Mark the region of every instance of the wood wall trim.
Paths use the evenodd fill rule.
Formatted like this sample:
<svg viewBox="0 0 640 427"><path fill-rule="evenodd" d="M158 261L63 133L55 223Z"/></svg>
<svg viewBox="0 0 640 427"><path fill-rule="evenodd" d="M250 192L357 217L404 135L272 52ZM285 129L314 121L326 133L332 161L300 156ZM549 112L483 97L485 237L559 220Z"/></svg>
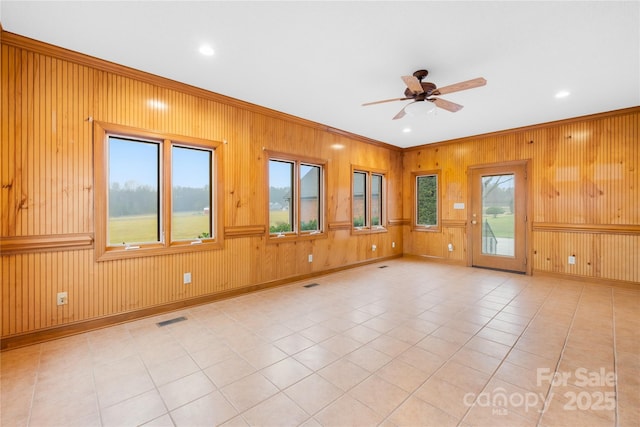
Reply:
<svg viewBox="0 0 640 427"><path fill-rule="evenodd" d="M53 251L59 251L85 249L92 249L94 245L94 239L93 234L87 233L79 233L81 234L47 235L26 236L0 237L0 255L7 255L32 252Z"/></svg>
<svg viewBox="0 0 640 427"><path fill-rule="evenodd" d="M419 151L428 148L432 148L444 145L459 144L478 140L482 139L515 134L520 132L540 130L540 129L556 127L570 124L590 121L619 116L634 114L640 112L640 106L633 107L610 111L549 122L516 128L509 129L461 138L449 140L417 146L405 148L403 152Z"/></svg>
<svg viewBox="0 0 640 427"><path fill-rule="evenodd" d="M337 222L332 222L328 224L328 227L330 231L344 230L350 230L352 227L352 223L348 221L335 221Z"/></svg>
<svg viewBox="0 0 640 427"><path fill-rule="evenodd" d="M36 40L6 31L1 30L0 39L3 44L23 49L81 65L108 72L183 93L253 112L320 130L340 135L358 141L396 151L403 151L399 147L345 131L329 127L325 125L264 107L169 79L77 52Z"/></svg>
<svg viewBox="0 0 640 427"><path fill-rule="evenodd" d="M410 220L407 218L400 218L398 219L392 219L388 220L388 226L392 227L395 226L403 226L408 225L410 224Z"/></svg>
<svg viewBox="0 0 640 427"><path fill-rule="evenodd" d="M459 220L443 219L442 222L442 227L451 228L466 228L467 222L466 220Z"/></svg>
<svg viewBox="0 0 640 427"><path fill-rule="evenodd" d="M568 280L583 282L592 285L597 285L613 287L625 289L632 289L636 290L640 289L640 284L633 282L598 277L586 276L541 270L537 269L533 269L533 274L539 276L544 276Z"/></svg>
<svg viewBox="0 0 640 427"><path fill-rule="evenodd" d="M77 322L17 335L3 337L0 341L0 351L9 350L87 332L169 312L230 298L274 287L288 285L292 283L326 275L337 272L402 257L402 254L368 260L332 268L325 270L266 282L241 288L225 291L138 310Z"/></svg>
<svg viewBox="0 0 640 427"><path fill-rule="evenodd" d="M532 227L533 231L544 232L563 232L578 233L601 234L634 235L640 235L640 225L628 224L580 224L558 223L546 223L534 222Z"/></svg>
<svg viewBox="0 0 640 427"><path fill-rule="evenodd" d="M231 238L254 237L261 237L265 235L266 229L266 225L248 225L244 226L231 226L225 227L225 238Z"/></svg>

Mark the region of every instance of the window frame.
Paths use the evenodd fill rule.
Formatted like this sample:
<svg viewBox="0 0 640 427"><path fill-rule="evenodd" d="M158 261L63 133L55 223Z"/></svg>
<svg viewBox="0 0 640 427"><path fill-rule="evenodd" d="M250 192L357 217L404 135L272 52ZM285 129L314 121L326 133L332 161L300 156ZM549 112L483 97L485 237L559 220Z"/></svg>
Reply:
<svg viewBox="0 0 640 427"><path fill-rule="evenodd" d="M267 199L266 208L266 217L265 235L268 243L279 243L289 241L306 240L327 237L326 191L327 185L327 160L295 155L287 153L265 150L265 178ZM270 183L269 168L271 160L293 163L293 180L294 186L292 190L295 200L293 204L293 230L289 232L270 233L270 211L269 207L270 189ZM319 223L318 230L301 231L301 184L300 167L303 165L319 167L320 176L318 181L320 186L319 191L319 205L318 209L319 217L318 219Z"/></svg>
<svg viewBox="0 0 640 427"><path fill-rule="evenodd" d="M428 171L422 171L412 172L412 217L411 222L413 231L428 232L440 232L442 228L441 205L442 207L441 186L441 170L430 170ZM436 176L436 205L437 225L423 225L417 223L419 215L418 214L418 178L426 176Z"/></svg>
<svg viewBox="0 0 640 427"><path fill-rule="evenodd" d="M224 240L223 217L223 204L222 142L144 130L138 128L102 122L94 121L94 214L95 218L94 245L96 261L101 261L163 255L167 254L222 249ZM109 184L108 179L109 145L108 140L110 136L145 142L159 143L159 200L160 242L136 243L132 245L109 245L108 238L109 217L108 212ZM211 217L211 230L214 237L201 239L171 241L171 227L173 210L172 185L172 150L173 146L183 148L190 148L211 151L210 191L211 205L209 213Z"/></svg>
<svg viewBox="0 0 640 427"><path fill-rule="evenodd" d="M350 186L351 197L350 204L351 216L350 214L351 234L362 234L383 233L388 231L387 224L387 179L388 173L386 170L376 169L354 165L351 165ZM354 177L355 173L361 173L365 174L365 225L356 227L353 220L354 208ZM372 198L372 191L373 187L372 183L374 175L382 178L380 199L380 225L372 226L371 224L373 207Z"/></svg>

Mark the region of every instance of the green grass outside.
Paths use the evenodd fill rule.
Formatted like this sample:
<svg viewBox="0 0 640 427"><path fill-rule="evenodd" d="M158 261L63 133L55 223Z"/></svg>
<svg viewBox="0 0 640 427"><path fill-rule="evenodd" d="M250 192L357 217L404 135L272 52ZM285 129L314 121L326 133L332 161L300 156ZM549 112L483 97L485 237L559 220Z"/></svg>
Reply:
<svg viewBox="0 0 640 427"><path fill-rule="evenodd" d="M110 244L153 242L157 241L157 217L154 215L146 215L142 216L132 216L109 218L109 240ZM173 215L172 228L172 240L187 240L196 239L202 232L208 232L209 228L208 222L210 217L200 212L180 212Z"/></svg>
<svg viewBox="0 0 640 427"><path fill-rule="evenodd" d="M269 216L270 223L270 227L272 226L276 226L280 223L289 223L289 211L277 210L271 210Z"/></svg>
<svg viewBox="0 0 640 427"><path fill-rule="evenodd" d="M494 218L493 215L483 215L483 221L487 220L493 231L496 237L503 238L514 238L514 215L508 214L501 214Z"/></svg>

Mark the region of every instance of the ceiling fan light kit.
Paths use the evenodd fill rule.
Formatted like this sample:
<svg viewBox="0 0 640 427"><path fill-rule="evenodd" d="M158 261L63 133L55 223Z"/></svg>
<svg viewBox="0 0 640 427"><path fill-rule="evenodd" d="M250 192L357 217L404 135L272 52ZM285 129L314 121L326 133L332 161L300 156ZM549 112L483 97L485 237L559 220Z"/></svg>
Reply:
<svg viewBox="0 0 640 427"><path fill-rule="evenodd" d="M406 105L404 109L407 114L411 116L419 117L420 116L424 116L428 115L432 113L436 110L436 105L434 102L427 100L423 101L415 101Z"/></svg>
<svg viewBox="0 0 640 427"><path fill-rule="evenodd" d="M395 98L362 104L366 106L395 101L408 100L414 100L401 109L399 113L394 116L393 121L403 117L407 114L414 115L421 115L428 114L434 111L436 107L452 112L456 112L462 109L463 106L444 99L435 97L441 95L474 88L486 85L486 80L481 77L438 88L434 83L421 81L428 75L428 70L419 70L414 72L412 76L402 76L401 78L407 86L404 92L405 98Z"/></svg>

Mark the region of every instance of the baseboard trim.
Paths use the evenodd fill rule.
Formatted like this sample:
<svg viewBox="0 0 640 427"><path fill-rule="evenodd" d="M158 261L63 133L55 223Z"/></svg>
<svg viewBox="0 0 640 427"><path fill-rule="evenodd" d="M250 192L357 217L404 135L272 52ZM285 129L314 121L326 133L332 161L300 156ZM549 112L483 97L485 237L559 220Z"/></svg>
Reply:
<svg viewBox="0 0 640 427"><path fill-rule="evenodd" d="M367 260L319 271L266 282L237 289L219 292L194 298L103 317L80 321L27 333L4 337L0 341L0 351L9 350L75 335L166 313L191 307L205 304L275 287L282 286L337 272L367 265L386 261L402 257L402 254Z"/></svg>
<svg viewBox="0 0 640 427"><path fill-rule="evenodd" d="M534 269L533 271L533 275L542 275L555 278L580 282L598 285L628 289L640 290L640 283L630 281L626 281L614 279L610 279L586 276L575 275Z"/></svg>

